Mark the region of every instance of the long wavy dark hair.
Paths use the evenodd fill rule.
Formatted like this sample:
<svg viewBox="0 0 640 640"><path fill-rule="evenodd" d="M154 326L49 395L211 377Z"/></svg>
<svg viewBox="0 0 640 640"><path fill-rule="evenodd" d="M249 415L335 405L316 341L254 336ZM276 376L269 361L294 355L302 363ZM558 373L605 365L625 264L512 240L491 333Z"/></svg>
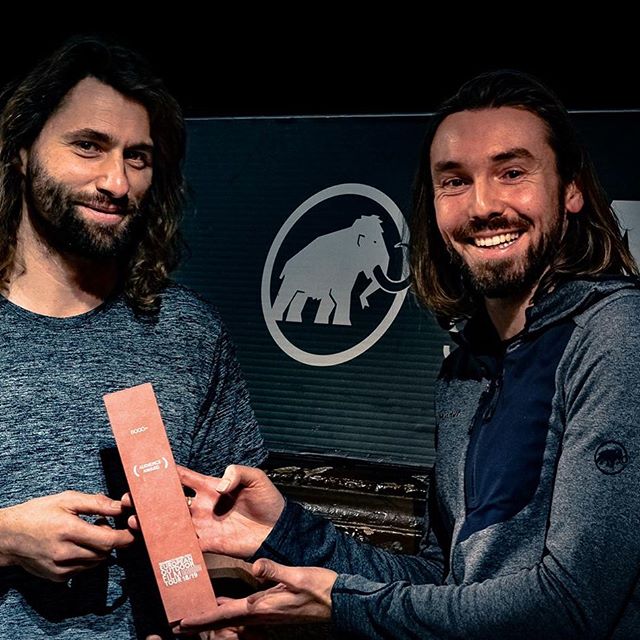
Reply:
<svg viewBox="0 0 640 640"><path fill-rule="evenodd" d="M169 274L177 265L182 247L182 240L179 228L184 203L185 189L182 167L185 150L185 127L180 107L140 55L124 47L89 36L79 36L69 40L50 56L38 64L24 79L7 87L0 101L0 286L6 290L14 264L18 228L21 214L23 176L19 169L19 153L21 149L29 149L52 114L58 109L67 93L85 77L93 77L143 105L149 114L151 135L154 144L152 184L145 198L145 220L138 242L128 255L123 270L121 286L125 296L137 311L150 312L158 308L160 292L168 282Z"/></svg>
<svg viewBox="0 0 640 640"><path fill-rule="evenodd" d="M512 70L502 70L482 74L465 83L454 96L444 102L433 118L423 144L418 170L414 184L413 211L411 226L411 259L414 290L420 302L432 310L444 325L472 315L482 300L466 287L458 266L452 261L436 223L433 186L430 168L430 151L437 129L447 116L461 111L505 107L523 108L538 116L545 123L549 143L555 154L562 192L569 183L575 182L584 196L584 205L580 215L567 216L568 226L550 266L536 289L535 300L566 279L583 276L591 277L603 274L638 274L638 268L622 235L617 218L601 185L587 150L580 142L564 106L552 91L530 75Z"/></svg>

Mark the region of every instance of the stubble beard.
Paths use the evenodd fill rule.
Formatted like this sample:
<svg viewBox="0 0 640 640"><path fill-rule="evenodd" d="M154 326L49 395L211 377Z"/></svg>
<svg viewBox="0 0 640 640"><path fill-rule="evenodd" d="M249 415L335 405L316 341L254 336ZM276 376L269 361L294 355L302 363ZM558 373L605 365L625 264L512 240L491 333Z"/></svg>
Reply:
<svg viewBox="0 0 640 640"><path fill-rule="evenodd" d="M34 226L46 244L58 252L82 258L100 261L118 259L128 254L139 238L142 226L143 208L142 203L132 201L127 196L117 200L98 192L91 194L76 192L52 177L35 156L29 160L25 181L25 197L29 216ZM104 206L116 204L122 207L123 218L118 225L104 225L84 219L78 209L77 203L98 206Z"/></svg>
<svg viewBox="0 0 640 640"><path fill-rule="evenodd" d="M560 209L549 232L542 234L538 243L529 247L524 255L500 260L493 260L469 265L452 247L448 248L453 263L458 266L465 286L480 297L502 299L520 296L532 292L551 263L559 247L562 234L564 211ZM500 230L500 223L491 226L496 230ZM502 224L502 228L513 228L513 225Z"/></svg>

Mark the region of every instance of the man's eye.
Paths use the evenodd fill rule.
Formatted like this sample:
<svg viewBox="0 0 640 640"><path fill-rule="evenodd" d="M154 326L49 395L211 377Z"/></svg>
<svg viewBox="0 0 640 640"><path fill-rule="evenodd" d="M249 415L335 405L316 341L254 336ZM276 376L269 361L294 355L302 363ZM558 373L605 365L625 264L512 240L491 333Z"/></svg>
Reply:
<svg viewBox="0 0 640 640"><path fill-rule="evenodd" d="M93 151L97 150L97 146L94 142L85 140L81 140L74 142L74 146L79 149L83 151Z"/></svg>
<svg viewBox="0 0 640 640"><path fill-rule="evenodd" d="M507 171L506 171L504 175L506 178L511 179L516 179L520 177L523 173L520 169L511 169Z"/></svg>
<svg viewBox="0 0 640 640"><path fill-rule="evenodd" d="M455 178L450 178L443 181L443 187L448 188L458 188L463 186L464 184L464 180L458 177L453 177Z"/></svg>
<svg viewBox="0 0 640 640"><path fill-rule="evenodd" d="M125 155L125 159L133 166L137 168L143 168L148 166L151 164L151 160L148 154L141 151L133 151L128 151Z"/></svg>

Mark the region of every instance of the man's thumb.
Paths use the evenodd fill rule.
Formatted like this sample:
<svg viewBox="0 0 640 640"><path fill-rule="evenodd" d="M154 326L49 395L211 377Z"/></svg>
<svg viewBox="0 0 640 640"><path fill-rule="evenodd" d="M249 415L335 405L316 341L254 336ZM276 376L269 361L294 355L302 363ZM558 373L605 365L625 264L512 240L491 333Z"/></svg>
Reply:
<svg viewBox="0 0 640 640"><path fill-rule="evenodd" d="M280 581L283 567L272 561L264 558L255 561L252 567L252 572L257 579L261 581L273 581L277 582Z"/></svg>

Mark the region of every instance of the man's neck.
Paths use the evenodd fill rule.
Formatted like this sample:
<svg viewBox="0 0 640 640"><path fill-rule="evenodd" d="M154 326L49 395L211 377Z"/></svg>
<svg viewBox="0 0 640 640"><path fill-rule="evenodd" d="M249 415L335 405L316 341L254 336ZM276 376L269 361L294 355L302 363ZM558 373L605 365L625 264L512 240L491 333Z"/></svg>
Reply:
<svg viewBox="0 0 640 640"><path fill-rule="evenodd" d="M98 307L116 287L118 273L116 262L102 262L98 264L91 260L65 255L54 250L41 239L28 220L28 216L23 216L18 231L18 238L14 266L6 296L13 303L23 308L38 314L56 317L68 317L84 313Z"/></svg>
<svg viewBox="0 0 640 640"><path fill-rule="evenodd" d="M505 341L511 338L524 329L526 320L526 310L530 305L531 299L535 290L522 295L505 298L485 298L485 306L490 319L496 330L501 340Z"/></svg>

